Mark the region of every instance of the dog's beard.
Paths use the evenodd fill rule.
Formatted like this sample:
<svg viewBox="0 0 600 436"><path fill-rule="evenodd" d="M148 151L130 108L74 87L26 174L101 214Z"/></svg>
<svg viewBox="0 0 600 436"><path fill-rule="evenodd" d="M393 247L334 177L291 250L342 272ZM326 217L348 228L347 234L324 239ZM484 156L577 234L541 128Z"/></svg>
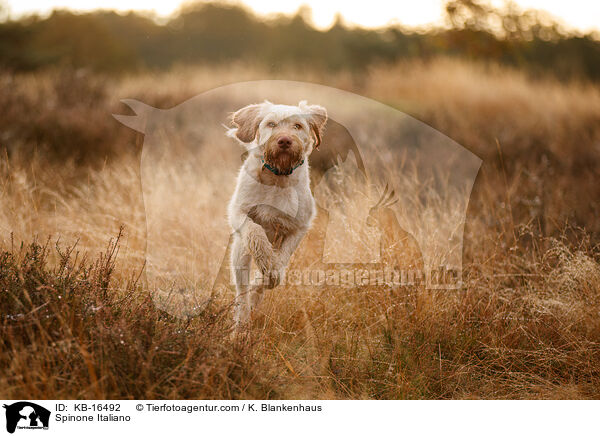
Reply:
<svg viewBox="0 0 600 436"><path fill-rule="evenodd" d="M300 147L293 146L285 150L282 150L275 145L274 147L266 146L264 154L264 159L266 163L275 168L281 172L286 173L290 172L294 167L302 161L302 153Z"/></svg>

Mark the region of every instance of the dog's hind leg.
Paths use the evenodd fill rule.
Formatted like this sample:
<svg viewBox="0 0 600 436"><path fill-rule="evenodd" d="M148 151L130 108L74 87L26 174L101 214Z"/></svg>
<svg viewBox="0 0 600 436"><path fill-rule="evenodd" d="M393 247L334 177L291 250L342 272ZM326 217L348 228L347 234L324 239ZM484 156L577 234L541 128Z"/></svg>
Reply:
<svg viewBox="0 0 600 436"><path fill-rule="evenodd" d="M231 248L231 274L236 287L235 310L235 321L238 326L248 320L250 312L250 276L251 256L247 251L240 234L235 232Z"/></svg>

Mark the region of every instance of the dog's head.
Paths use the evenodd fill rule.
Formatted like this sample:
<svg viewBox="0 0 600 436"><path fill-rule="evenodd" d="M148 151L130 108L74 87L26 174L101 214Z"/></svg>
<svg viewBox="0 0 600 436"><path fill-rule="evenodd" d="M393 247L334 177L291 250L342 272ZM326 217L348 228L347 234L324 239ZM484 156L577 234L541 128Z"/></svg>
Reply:
<svg viewBox="0 0 600 436"><path fill-rule="evenodd" d="M250 105L240 109L233 114L231 120L234 127L228 131L228 136L235 137L247 147L249 151L262 155L266 163L284 173L290 173L291 169L309 156L313 149L319 146L327 119L326 109L317 105L308 105L305 101L301 101L297 106L279 105L266 101L263 103Z"/></svg>

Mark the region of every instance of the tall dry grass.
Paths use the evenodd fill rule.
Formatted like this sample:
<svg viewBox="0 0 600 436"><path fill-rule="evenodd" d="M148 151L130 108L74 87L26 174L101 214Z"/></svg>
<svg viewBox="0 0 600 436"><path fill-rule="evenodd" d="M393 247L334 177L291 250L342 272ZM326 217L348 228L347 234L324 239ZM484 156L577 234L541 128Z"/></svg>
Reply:
<svg viewBox="0 0 600 436"><path fill-rule="evenodd" d="M592 85L530 78L517 71L441 59L372 68L367 74L327 76L316 72L284 71L277 75L246 64L220 69L182 67L167 73L138 75L117 80L59 71L23 76L3 76L0 99L7 112L0 122L4 152L0 174L0 227L2 242L0 265L1 345L0 396L16 398L597 398L600 386L600 292L599 235L600 90ZM317 82L365 95L404 110L458 141L484 159L470 202L465 233L463 290L433 291L419 287L348 289L332 287L309 291L297 287L269 292L249 332L232 338L230 300L224 295L195 317L183 321L155 308L143 277L146 228L139 171L140 139L110 119L110 113L123 112L117 100L130 96L159 107L169 107L203 91L235 81L280 77ZM307 242L304 253L310 255L312 246Z"/></svg>

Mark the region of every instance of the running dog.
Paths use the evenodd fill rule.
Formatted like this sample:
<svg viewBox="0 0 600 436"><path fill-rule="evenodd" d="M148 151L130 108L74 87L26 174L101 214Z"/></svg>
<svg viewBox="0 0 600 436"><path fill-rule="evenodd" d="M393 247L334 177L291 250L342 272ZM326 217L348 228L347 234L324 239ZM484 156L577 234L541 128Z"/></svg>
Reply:
<svg viewBox="0 0 600 436"><path fill-rule="evenodd" d="M326 108L301 101L297 106L275 104L266 101L259 104L253 104L240 109L232 115L231 121L234 127L227 131L227 135L237 140L247 148L248 153L237 178L237 185L228 207L228 219L234 234L231 250L231 269L236 288L236 322L238 326L248 321L251 312L262 300L264 290L274 288L284 279L286 268L292 255L310 227L316 212L315 202L310 189L308 158L312 151L319 146L327 120ZM250 273L252 258L260 274L251 280Z"/></svg>

